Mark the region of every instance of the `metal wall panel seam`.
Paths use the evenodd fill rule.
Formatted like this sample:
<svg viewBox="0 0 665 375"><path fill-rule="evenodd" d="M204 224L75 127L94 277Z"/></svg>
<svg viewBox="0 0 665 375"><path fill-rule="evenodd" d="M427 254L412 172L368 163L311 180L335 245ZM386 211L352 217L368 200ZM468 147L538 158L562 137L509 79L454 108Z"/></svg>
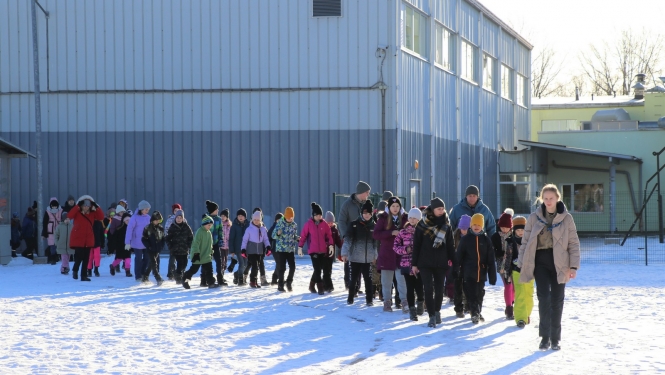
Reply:
<svg viewBox="0 0 665 375"><path fill-rule="evenodd" d="M480 189L484 189L484 159L482 152L484 145L483 139L482 108L482 94L484 79L482 72L483 66L482 68L483 35L482 30L484 17L482 12L480 12L476 26L478 30L478 56L475 58L477 63L479 59L481 64L477 64L476 73L478 77L477 96L478 94L478 115L477 119L478 123L478 135L480 155L479 156L480 161L479 176L480 177L479 184Z"/></svg>
<svg viewBox="0 0 665 375"><path fill-rule="evenodd" d="M456 72L455 76L456 92L455 98L457 129L457 168L456 172L457 190L457 196L461 196L462 188L461 173L462 167L462 163L461 159L462 155L461 134L461 115L460 111L461 83L461 78L459 74L461 63L461 53L455 53L456 67ZM455 51L461 51L461 38L458 33L455 39ZM456 0L456 18L459 22L461 11L460 6L461 0Z"/></svg>

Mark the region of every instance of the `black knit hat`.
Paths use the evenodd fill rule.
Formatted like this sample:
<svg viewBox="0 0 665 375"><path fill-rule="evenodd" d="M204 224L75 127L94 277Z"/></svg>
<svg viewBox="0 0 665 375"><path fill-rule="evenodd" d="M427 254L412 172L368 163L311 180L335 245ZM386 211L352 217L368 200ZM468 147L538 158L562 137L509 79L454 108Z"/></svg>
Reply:
<svg viewBox="0 0 665 375"><path fill-rule="evenodd" d="M205 205L206 203L206 208L208 213L211 213L219 209L219 205L216 203L212 201L208 200L206 200Z"/></svg>
<svg viewBox="0 0 665 375"><path fill-rule="evenodd" d="M322 207L315 202L313 202L311 203L312 211L312 216L321 215L323 215Z"/></svg>
<svg viewBox="0 0 665 375"><path fill-rule="evenodd" d="M440 208L445 208L445 204L443 200L437 197L436 197L432 199L430 203L430 207L431 209Z"/></svg>
<svg viewBox="0 0 665 375"><path fill-rule="evenodd" d="M393 193L390 191L384 191L382 196L382 200L386 201L390 198L393 197Z"/></svg>
<svg viewBox="0 0 665 375"><path fill-rule="evenodd" d="M222 210L220 216L226 216L228 219L229 215L229 210L230 209L226 208Z"/></svg>
<svg viewBox="0 0 665 375"><path fill-rule="evenodd" d="M237 209L236 216L244 216L245 218L247 217L247 213L245 209L242 208L238 210Z"/></svg>
<svg viewBox="0 0 665 375"><path fill-rule="evenodd" d="M387 203L388 209L392 204L396 203L399 204L400 208L402 208L402 204L400 199L398 197L394 197L394 196L388 199Z"/></svg>
<svg viewBox="0 0 665 375"><path fill-rule="evenodd" d="M152 215L151 216L151 221L153 221L157 220L161 222L163 219L163 218L162 214L158 211L154 211Z"/></svg>
<svg viewBox="0 0 665 375"><path fill-rule="evenodd" d="M285 216L280 212L278 212L275 216L274 220L275 222L279 220L283 217Z"/></svg>
<svg viewBox="0 0 665 375"><path fill-rule="evenodd" d="M363 205L361 210L361 214L365 213L366 212L371 213L369 214L373 213L373 205L371 201L371 200L368 199Z"/></svg>

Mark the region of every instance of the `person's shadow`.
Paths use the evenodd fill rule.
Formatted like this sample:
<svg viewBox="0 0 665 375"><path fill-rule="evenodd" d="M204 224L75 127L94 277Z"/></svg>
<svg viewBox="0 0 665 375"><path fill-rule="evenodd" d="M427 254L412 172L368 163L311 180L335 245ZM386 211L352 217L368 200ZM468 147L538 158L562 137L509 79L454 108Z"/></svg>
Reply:
<svg viewBox="0 0 665 375"><path fill-rule="evenodd" d="M509 374L514 373L522 369L528 365L532 363L553 353L554 353L551 349L546 351L537 351L519 360L510 363L500 368L491 371L485 374L490 375Z"/></svg>

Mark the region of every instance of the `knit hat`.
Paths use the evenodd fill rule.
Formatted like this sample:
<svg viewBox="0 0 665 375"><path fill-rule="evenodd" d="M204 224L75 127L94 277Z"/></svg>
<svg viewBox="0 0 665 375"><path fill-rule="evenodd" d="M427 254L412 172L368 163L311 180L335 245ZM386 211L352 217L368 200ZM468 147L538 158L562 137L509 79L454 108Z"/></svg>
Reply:
<svg viewBox="0 0 665 375"><path fill-rule="evenodd" d="M335 218L334 214L330 211L327 211L325 214L325 221L329 223L333 223L335 222Z"/></svg>
<svg viewBox="0 0 665 375"><path fill-rule="evenodd" d="M285 216L280 212L278 212L275 216L274 221L276 222Z"/></svg>
<svg viewBox="0 0 665 375"><path fill-rule="evenodd" d="M291 207L286 207L284 214L284 218L287 219L293 219L295 216L294 209Z"/></svg>
<svg viewBox="0 0 665 375"><path fill-rule="evenodd" d="M311 204L312 212L312 216L321 215L323 215L322 207L315 202L312 202Z"/></svg>
<svg viewBox="0 0 665 375"><path fill-rule="evenodd" d="M201 223L202 227L203 226L210 224L213 224L214 221L213 220L210 216L206 215L203 215Z"/></svg>
<svg viewBox="0 0 665 375"><path fill-rule="evenodd" d="M402 208L402 204L400 199L397 197L393 197L395 196L391 197L390 197L387 202L387 207L389 208L395 203L399 204L400 208Z"/></svg>
<svg viewBox="0 0 665 375"><path fill-rule="evenodd" d="M226 208L221 211L220 216L224 216L228 218L230 213L228 208Z"/></svg>
<svg viewBox="0 0 665 375"><path fill-rule="evenodd" d="M151 207L151 206L147 201L143 200L139 202L138 207L139 210L150 209Z"/></svg>
<svg viewBox="0 0 665 375"><path fill-rule="evenodd" d="M209 200L206 200L205 202L207 211L209 214L219 209L219 207L216 203Z"/></svg>
<svg viewBox="0 0 665 375"><path fill-rule="evenodd" d="M261 211L255 211L252 215L252 220L262 220L262 215Z"/></svg>
<svg viewBox="0 0 665 375"><path fill-rule="evenodd" d="M478 225L482 227L484 227L484 217L482 214L476 213L471 218L471 222L469 223L473 226L474 225Z"/></svg>
<svg viewBox="0 0 665 375"><path fill-rule="evenodd" d="M247 217L247 213L245 209L241 208L238 211L237 209L236 216L244 216L245 218Z"/></svg>
<svg viewBox="0 0 665 375"><path fill-rule="evenodd" d="M498 226L501 227L507 228L511 228L513 227L513 223L512 216L514 214L514 210L510 208L506 208L503 213L500 217L498 221Z"/></svg>
<svg viewBox="0 0 665 375"><path fill-rule="evenodd" d="M382 200L386 201L390 198L393 197L393 193L389 191L384 191L382 196Z"/></svg>
<svg viewBox="0 0 665 375"><path fill-rule="evenodd" d="M425 210L426 208L427 210L427 206L419 206L421 207L417 207L421 210L421 212Z"/></svg>
<svg viewBox="0 0 665 375"><path fill-rule="evenodd" d="M471 222L471 217L468 215L465 214L461 216L458 225L458 229L464 230L468 230L470 228Z"/></svg>
<svg viewBox="0 0 665 375"><path fill-rule="evenodd" d="M177 208L178 210L182 209L182 207L179 203L175 203L172 207L171 213L172 212L174 212Z"/></svg>
<svg viewBox="0 0 665 375"><path fill-rule="evenodd" d="M76 201L75 197L71 195L70 194L67 198L67 201Z"/></svg>
<svg viewBox="0 0 665 375"><path fill-rule="evenodd" d="M479 196L479 188L474 185L470 185L466 188L465 195L465 196L472 195L473 195Z"/></svg>
<svg viewBox="0 0 665 375"><path fill-rule="evenodd" d="M371 189L370 185L365 182L361 181L359 181L356 186L356 194L361 194L370 191Z"/></svg>
<svg viewBox="0 0 665 375"><path fill-rule="evenodd" d="M410 210L408 214L408 218L417 218L415 219L421 220L422 218L422 213L420 210L420 209L413 207L415 208L410 209Z"/></svg>
<svg viewBox="0 0 665 375"><path fill-rule="evenodd" d="M176 217L179 216L183 217L184 220L184 210L180 209L179 209L175 211L175 215Z"/></svg>
<svg viewBox="0 0 665 375"><path fill-rule="evenodd" d="M126 210L123 206L119 205L117 205L115 209L116 214L120 215L121 214L125 212L126 212Z"/></svg>
<svg viewBox="0 0 665 375"><path fill-rule="evenodd" d="M49 203L49 207L54 206L55 206L59 207L59 203L57 199L58 198L52 197L51 196Z"/></svg>
<svg viewBox="0 0 665 375"><path fill-rule="evenodd" d="M385 211L387 206L387 202L385 201L380 201L377 207L377 209L380 213L381 212Z"/></svg>
<svg viewBox="0 0 665 375"><path fill-rule="evenodd" d="M158 211L154 211L152 215L151 216L151 222L157 220L160 222L164 220L163 219L162 214Z"/></svg>
<svg viewBox="0 0 665 375"><path fill-rule="evenodd" d="M120 199L118 203L121 204L119 203L123 203L127 205L128 205L128 203L127 199L123 198L124 199Z"/></svg>
<svg viewBox="0 0 665 375"><path fill-rule="evenodd" d="M513 224L513 230L522 229L524 229L526 224L527 220L525 217L521 216L517 216L512 219Z"/></svg>
<svg viewBox="0 0 665 375"><path fill-rule="evenodd" d="M369 214L373 213L373 205L371 201L372 200L366 200L361 209L361 214L365 213L366 212L371 213ZM384 203L386 202L381 202Z"/></svg>
<svg viewBox="0 0 665 375"><path fill-rule="evenodd" d="M430 202L430 207L431 209L440 208L445 208L445 204L443 200L437 197L434 197Z"/></svg>

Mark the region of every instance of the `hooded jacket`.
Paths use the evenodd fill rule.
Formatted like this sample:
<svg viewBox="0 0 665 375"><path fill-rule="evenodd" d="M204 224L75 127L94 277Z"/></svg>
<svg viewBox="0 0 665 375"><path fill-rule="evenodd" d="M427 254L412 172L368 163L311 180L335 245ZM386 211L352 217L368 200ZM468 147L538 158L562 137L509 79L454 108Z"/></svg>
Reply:
<svg viewBox="0 0 665 375"><path fill-rule="evenodd" d="M142 237L144 229L150 224L151 219L151 215L147 214L143 215L139 214L137 209L137 214L131 216L130 221L127 227L125 238L125 244L129 244L132 249L137 249L141 250L146 248L142 241Z"/></svg>
<svg viewBox="0 0 665 375"><path fill-rule="evenodd" d="M170 226L168 232L165 237L169 250L172 255L187 255L192 244L193 238L194 236L191 228L188 223L183 220L183 222L179 224L174 221Z"/></svg>
<svg viewBox="0 0 665 375"><path fill-rule="evenodd" d="M151 253L157 253L161 252L164 246L165 240L164 231L163 227L159 224L156 225L151 223L145 227L142 234L141 241L147 250Z"/></svg>
<svg viewBox="0 0 665 375"><path fill-rule="evenodd" d="M275 241L275 252L294 253L298 246L299 237L298 234L298 226L294 219L290 224L283 218L278 220L272 234L272 236Z"/></svg>
<svg viewBox="0 0 665 375"><path fill-rule="evenodd" d="M333 225L329 225L334 245L341 250L344 241L342 240L338 227L336 223L331 224ZM336 257L335 256L335 253L333 253L332 256L328 256L332 258Z"/></svg>
<svg viewBox="0 0 665 375"><path fill-rule="evenodd" d="M242 248L242 243L245 232L249 225L249 221L245 220L242 224L236 217L230 230L229 243L229 249L230 253L234 253L238 256L240 256Z"/></svg>
<svg viewBox="0 0 665 375"><path fill-rule="evenodd" d="M316 223L312 217L304 225L298 247L303 247L306 242L308 245L308 254L327 254L329 245L333 245L332 235L330 229L330 228L326 222L322 220L320 222Z"/></svg>
<svg viewBox="0 0 665 375"><path fill-rule="evenodd" d="M374 239L380 242L378 257L376 265L378 270L389 270L394 271L400 267L401 256L396 253L393 248L396 236L392 235L392 231L399 230L395 225L392 217L390 213L382 212L378 214L378 219L375 226L373 235ZM398 219L400 222L399 228L403 228L405 223L408 221L408 214L398 214Z"/></svg>
<svg viewBox="0 0 665 375"><path fill-rule="evenodd" d="M342 238L346 237L350 226L351 222L355 220L361 216L362 205L363 204L356 199L356 194L352 194L342 205L340 209L338 221L337 221Z"/></svg>
<svg viewBox="0 0 665 375"><path fill-rule="evenodd" d="M393 247L394 252L401 257L399 266L402 268L412 268L412 262L413 240L415 232L415 227L407 222L404 228L399 231L399 234L395 237ZM413 271L411 269L410 274L413 275ZM408 250L411 249L411 252Z"/></svg>
<svg viewBox="0 0 665 375"><path fill-rule="evenodd" d="M223 239L221 247L223 249L229 250L230 231L232 227L232 221L228 219L226 221L222 221L223 235Z"/></svg>
<svg viewBox="0 0 665 375"><path fill-rule="evenodd" d="M479 282L486 282L489 275L489 281L491 285L496 285L497 275L494 247L489 237L483 232L477 234L470 230L461 238L457 254L456 266L461 266L464 279Z"/></svg>
<svg viewBox="0 0 665 375"><path fill-rule="evenodd" d="M47 242L49 246L55 245L55 241L54 234L57 227L64 219L62 216L63 210L59 206L55 209L51 209L51 203L58 203L56 198L52 197L49 202L49 206L44 213L42 224L42 230L41 237L47 238Z"/></svg>
<svg viewBox="0 0 665 375"><path fill-rule="evenodd" d="M243 236L241 248L246 250L246 254L257 254L261 255L265 253L266 248L270 247L270 240L266 228L262 223L261 226L257 226L253 223L250 223L249 227L248 227Z"/></svg>
<svg viewBox="0 0 665 375"><path fill-rule="evenodd" d="M190 258L193 264L198 264L198 265L210 263L212 262L212 251L213 242L212 233L206 229L202 225L197 231L194 237L192 244ZM199 259L195 261L193 260L198 253Z"/></svg>
<svg viewBox="0 0 665 375"><path fill-rule="evenodd" d="M66 254L73 255L75 252L70 247L71 234L73 226L71 222L62 221L57 227L54 235L57 253L61 255Z"/></svg>
<svg viewBox="0 0 665 375"><path fill-rule="evenodd" d="M377 260L378 254L377 244L374 238L373 233L375 229L375 223L373 218L368 221L363 221L361 217L354 221L350 225L342 247L341 253L343 257L347 257L350 262L355 263L371 263Z"/></svg>
<svg viewBox="0 0 665 375"><path fill-rule="evenodd" d="M452 208L450 215L450 221L453 229L457 229L460 218L465 214L472 217L474 214L479 213L483 215L485 220L485 231L488 236L492 236L496 231L496 221L490 209L484 204L480 198L478 200L475 207L470 207L467 202L465 197L456 205Z"/></svg>
<svg viewBox="0 0 665 375"><path fill-rule="evenodd" d="M68 214L68 218L74 222L70 241L70 247L74 249L79 248L91 248L95 247L95 237L93 229L94 222L103 220L105 214L98 208L94 211L90 210L88 214L83 214L80 209L80 205L76 205Z"/></svg>

